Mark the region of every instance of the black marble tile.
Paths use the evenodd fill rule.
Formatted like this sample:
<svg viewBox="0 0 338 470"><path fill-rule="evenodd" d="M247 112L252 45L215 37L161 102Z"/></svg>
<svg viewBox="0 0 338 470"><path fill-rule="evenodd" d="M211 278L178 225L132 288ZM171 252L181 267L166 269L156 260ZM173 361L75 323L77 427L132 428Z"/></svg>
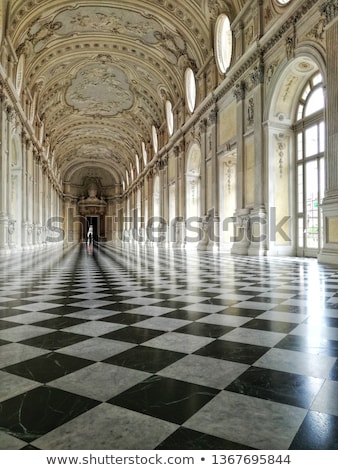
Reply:
<svg viewBox="0 0 338 470"><path fill-rule="evenodd" d="M302 352L319 355L325 355L329 356L338 357L338 341L330 340L314 336L307 337L307 336L288 335L284 338L274 346L275 348L284 349Z"/></svg>
<svg viewBox="0 0 338 470"><path fill-rule="evenodd" d="M31 442L50 431L92 408L99 404L97 401L57 389L46 386L42 386L12 398L1 403L0 410L0 427L2 431L27 442Z"/></svg>
<svg viewBox="0 0 338 470"><path fill-rule="evenodd" d="M3 346L7 344L10 344L10 342L0 339L0 346Z"/></svg>
<svg viewBox="0 0 338 470"><path fill-rule="evenodd" d="M317 315L315 318L311 317L307 318L304 323L311 325L312 324L318 325L318 319L320 323L320 325L327 327L336 328L338 329L338 318L331 317L329 316L323 315L318 318Z"/></svg>
<svg viewBox="0 0 338 470"><path fill-rule="evenodd" d="M9 308L4 308L6 309L0 310L0 318L7 318L18 315L22 315L24 313L29 313L29 311L13 309Z"/></svg>
<svg viewBox="0 0 338 470"><path fill-rule="evenodd" d="M161 335L166 331L155 330L144 328L138 327L128 326L123 328L101 336L101 337L110 339L115 340L122 341L139 344Z"/></svg>
<svg viewBox="0 0 338 470"><path fill-rule="evenodd" d="M224 312L226 315L241 316L247 317L254 318L262 314L264 312L261 310L255 309L249 308L251 309L246 308L236 307L232 306L232 307L227 308L225 312ZM238 301L234 302L238 304Z"/></svg>
<svg viewBox="0 0 338 470"><path fill-rule="evenodd" d="M59 330L74 326L83 323L84 323L88 320L74 318L65 316L55 316L57 317L46 320L41 321L34 323L34 327L35 326L43 327L51 329Z"/></svg>
<svg viewBox="0 0 338 470"><path fill-rule="evenodd" d="M113 314L113 312L120 313L124 312L140 307L140 305L139 304L125 303L121 303L121 299L120 297L120 302L111 304L105 305L101 307L97 307L106 310L111 310Z"/></svg>
<svg viewBox="0 0 338 470"><path fill-rule="evenodd" d="M159 445L155 448L158 450L252 450L252 448L230 441L183 427L181 427L172 434Z"/></svg>
<svg viewBox="0 0 338 470"><path fill-rule="evenodd" d="M3 330L15 327L20 325L18 323L10 322L11 321L0 320L0 330Z"/></svg>
<svg viewBox="0 0 338 470"><path fill-rule="evenodd" d="M78 302L82 301L85 299L80 299L73 297L69 297L63 296L59 298L61 299L53 299L48 301L48 303L52 304L56 304L56 308L60 308L63 306L67 306L70 304L74 304Z"/></svg>
<svg viewBox="0 0 338 470"><path fill-rule="evenodd" d="M77 307L66 305L62 305L62 306L44 310L44 313L51 314L59 315L64 316L62 315L67 315L78 312L84 310L84 308L82 307ZM59 303L63 304L63 298Z"/></svg>
<svg viewBox="0 0 338 470"><path fill-rule="evenodd" d="M225 307L228 307L237 303L239 302L237 300L229 299L223 299L211 298L207 300L199 303L201 305L207 304L208 305L225 306L224 312L228 309Z"/></svg>
<svg viewBox="0 0 338 470"><path fill-rule="evenodd" d="M268 331L282 333L289 333L298 326L298 324L286 322L269 320L260 319L254 318L256 319L251 320L245 324L245 328L257 329L258 330Z"/></svg>
<svg viewBox="0 0 338 470"><path fill-rule="evenodd" d="M270 349L266 347L235 342L219 340L216 340L194 352L194 354L199 355L217 358L220 359L248 364L252 364L256 361Z"/></svg>
<svg viewBox="0 0 338 470"><path fill-rule="evenodd" d="M180 310L178 309L163 315L161 316L168 318L182 319L183 320L195 321L199 319L209 315L209 313L199 312L194 311L190 310Z"/></svg>
<svg viewBox="0 0 338 470"><path fill-rule="evenodd" d="M7 301L5 302L1 302L1 305L5 307L6 308L14 308L24 306L31 305L36 302L32 301L23 300L18 299L14 299L14 300Z"/></svg>
<svg viewBox="0 0 338 470"><path fill-rule="evenodd" d="M334 416L313 411L309 411L293 440L289 448L292 450L338 450L338 416Z"/></svg>
<svg viewBox="0 0 338 470"><path fill-rule="evenodd" d="M184 354L172 351L143 346L138 346L113 356L103 361L112 364L130 368L140 370L151 373L155 373L180 359L185 356Z"/></svg>
<svg viewBox="0 0 338 470"><path fill-rule="evenodd" d="M150 317L146 315L136 314L126 312L124 313L117 313L111 316L103 318L104 323L105 322L110 322L120 324L129 325L140 322L144 320L149 319Z"/></svg>
<svg viewBox="0 0 338 470"><path fill-rule="evenodd" d="M322 385L322 379L315 378L267 369L251 367L231 383L225 390L252 396L276 402L304 408L308 408L319 391Z"/></svg>
<svg viewBox="0 0 338 470"><path fill-rule="evenodd" d="M331 370L328 378L331 380L336 381L338 381L338 359L337 359L334 366L333 366Z"/></svg>
<svg viewBox="0 0 338 470"><path fill-rule="evenodd" d="M93 362L85 359L69 356L54 352L18 363L4 368L3 370L12 374L25 377L31 380L37 381L42 383L46 383L92 364Z"/></svg>
<svg viewBox="0 0 338 470"><path fill-rule="evenodd" d="M79 342L90 338L88 336L80 335L72 333L60 331L56 331L54 332L21 341L22 344L50 350L56 350Z"/></svg>
<svg viewBox="0 0 338 470"><path fill-rule="evenodd" d="M234 329L233 327L221 325L211 324L198 322L193 322L178 329L174 332L189 334L198 336L207 337L217 338L229 332Z"/></svg>
<svg viewBox="0 0 338 470"><path fill-rule="evenodd" d="M176 297L172 294L163 293L162 291L156 292L155 290L153 293L142 297L156 300L155 299L161 302L156 304L158 306L170 306L165 304L167 303L165 302L170 302L169 298ZM176 302L182 304L183 307L187 303L183 302ZM150 288L146 288L147 291L152 291L152 289ZM160 305L160 303L163 303L163 305ZM178 307L172 307L175 308L180 308Z"/></svg>
<svg viewBox="0 0 338 470"><path fill-rule="evenodd" d="M152 376L147 379L108 401L113 404L175 423L182 424L215 396L220 392L212 388L158 376Z"/></svg>
<svg viewBox="0 0 338 470"><path fill-rule="evenodd" d="M278 304L277 306L273 308L274 311L281 312L294 313L307 314L308 310L306 307L302 306L290 305L282 304Z"/></svg>
<svg viewBox="0 0 338 470"><path fill-rule="evenodd" d="M178 309L186 307L186 306L191 304L192 302L177 301L169 300L164 300L157 303L156 304L157 307L163 307L167 308Z"/></svg>

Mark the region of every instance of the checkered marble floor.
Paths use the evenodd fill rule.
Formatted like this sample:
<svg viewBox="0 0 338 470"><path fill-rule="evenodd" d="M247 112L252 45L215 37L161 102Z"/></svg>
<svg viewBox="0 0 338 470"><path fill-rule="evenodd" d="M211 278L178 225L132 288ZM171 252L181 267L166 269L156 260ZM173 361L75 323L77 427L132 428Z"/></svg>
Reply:
<svg viewBox="0 0 338 470"><path fill-rule="evenodd" d="M84 244L67 251L29 253L1 259L0 284L0 449L309 449L338 449L338 269L318 265L314 259L236 257L223 253L170 250L145 246L95 246L92 250Z"/></svg>

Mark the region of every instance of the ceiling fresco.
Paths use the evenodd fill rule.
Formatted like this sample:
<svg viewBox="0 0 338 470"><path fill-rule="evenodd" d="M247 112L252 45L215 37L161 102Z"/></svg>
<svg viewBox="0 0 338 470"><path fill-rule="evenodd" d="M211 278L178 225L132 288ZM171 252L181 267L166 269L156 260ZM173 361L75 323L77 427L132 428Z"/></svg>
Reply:
<svg viewBox="0 0 338 470"><path fill-rule="evenodd" d="M246 1L198 0L136 0L114 1L81 0L77 1L61 0L12 0L8 3L9 33L18 57L25 56L23 86L36 101L35 111L43 123L51 154L64 182L79 183L78 178L83 178L85 171L94 171L110 175L112 184L121 183L131 164L135 166L135 154L142 155L142 141L151 146L152 138L152 125L161 130L165 122L165 100L169 99L175 105L184 95L184 70L188 65L198 74L212 53L211 22L219 12L226 11L234 17Z"/></svg>

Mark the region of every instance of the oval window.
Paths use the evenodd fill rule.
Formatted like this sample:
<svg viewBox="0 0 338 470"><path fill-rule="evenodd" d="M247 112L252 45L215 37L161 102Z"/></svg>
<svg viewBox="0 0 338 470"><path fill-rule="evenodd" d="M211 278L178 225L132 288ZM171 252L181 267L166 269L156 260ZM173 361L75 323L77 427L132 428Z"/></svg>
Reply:
<svg viewBox="0 0 338 470"><path fill-rule="evenodd" d="M158 151L158 140L157 131L154 125L152 127L152 136L154 152L156 154Z"/></svg>
<svg viewBox="0 0 338 470"><path fill-rule="evenodd" d="M196 102L196 83L194 73L191 68L187 68L185 74L185 85L186 97L188 108L191 113L194 111Z"/></svg>
<svg viewBox="0 0 338 470"><path fill-rule="evenodd" d="M215 37L215 50L216 60L218 68L221 73L226 73L227 70L230 64L232 53L232 33L231 28L230 21L227 15L221 14L218 18L216 22Z"/></svg>
<svg viewBox="0 0 338 470"><path fill-rule="evenodd" d="M173 114L172 105L170 101L168 99L166 102L166 115L168 130L170 137L173 133L174 129L174 118Z"/></svg>

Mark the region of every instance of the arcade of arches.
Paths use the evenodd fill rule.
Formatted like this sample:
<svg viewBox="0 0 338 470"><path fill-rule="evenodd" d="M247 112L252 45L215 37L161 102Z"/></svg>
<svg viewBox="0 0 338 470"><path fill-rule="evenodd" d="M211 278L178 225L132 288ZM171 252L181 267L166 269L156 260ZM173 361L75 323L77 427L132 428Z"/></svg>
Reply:
<svg viewBox="0 0 338 470"><path fill-rule="evenodd" d="M104 242L158 243L182 247L192 245L201 250L220 250L235 254L318 257L319 262L338 264L338 125L336 44L338 39L338 10L336 1L218 0L105 1L33 0L0 0L1 193L0 202L0 253L5 254L58 244L71 245L85 239L89 224L94 228L96 240Z"/></svg>

